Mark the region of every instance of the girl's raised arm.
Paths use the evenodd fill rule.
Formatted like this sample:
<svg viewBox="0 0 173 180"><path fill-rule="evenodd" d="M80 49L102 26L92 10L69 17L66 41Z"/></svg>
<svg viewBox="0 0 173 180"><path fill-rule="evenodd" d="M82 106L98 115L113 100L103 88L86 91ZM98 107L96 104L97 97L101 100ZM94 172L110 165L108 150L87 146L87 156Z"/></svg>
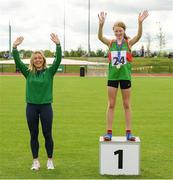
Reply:
<svg viewBox="0 0 173 180"><path fill-rule="evenodd" d="M106 37L103 36L103 28L104 24L107 14L108 13L102 12L101 11L99 15L98 13L99 22L98 37L99 40L108 46L109 46L109 45L111 41L111 40L106 38Z"/></svg>
<svg viewBox="0 0 173 180"><path fill-rule="evenodd" d="M142 24L144 20L148 17L148 12L146 9L144 12L139 14L138 19L138 30L137 35L130 40L129 41L129 46L131 47L137 42L138 42L142 35Z"/></svg>

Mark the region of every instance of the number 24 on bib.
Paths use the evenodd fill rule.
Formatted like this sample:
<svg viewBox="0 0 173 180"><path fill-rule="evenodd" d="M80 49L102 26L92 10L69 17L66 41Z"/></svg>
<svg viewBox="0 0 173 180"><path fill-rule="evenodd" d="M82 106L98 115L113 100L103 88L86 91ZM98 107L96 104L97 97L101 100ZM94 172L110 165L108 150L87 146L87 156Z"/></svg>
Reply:
<svg viewBox="0 0 173 180"><path fill-rule="evenodd" d="M118 51L120 52L116 51L112 51L111 54L111 56L112 66L123 65L127 63L126 55L126 51Z"/></svg>

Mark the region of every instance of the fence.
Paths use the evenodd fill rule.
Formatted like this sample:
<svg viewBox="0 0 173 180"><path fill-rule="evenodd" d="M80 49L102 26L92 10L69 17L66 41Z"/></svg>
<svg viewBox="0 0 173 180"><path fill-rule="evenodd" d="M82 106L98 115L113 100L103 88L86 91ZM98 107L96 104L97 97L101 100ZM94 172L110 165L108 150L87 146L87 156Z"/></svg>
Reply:
<svg viewBox="0 0 173 180"><path fill-rule="evenodd" d="M139 74L137 73L146 74L162 73L173 74L173 65L169 64L167 65L160 65L142 66L136 65L132 66L132 73ZM106 76L108 71L108 65L86 65L84 66L85 70L85 74L89 76ZM79 74L80 72L80 65L60 65L57 71L57 73L62 73L69 74L73 73L74 74ZM0 72L11 72L13 73L17 71L15 64L0 64Z"/></svg>

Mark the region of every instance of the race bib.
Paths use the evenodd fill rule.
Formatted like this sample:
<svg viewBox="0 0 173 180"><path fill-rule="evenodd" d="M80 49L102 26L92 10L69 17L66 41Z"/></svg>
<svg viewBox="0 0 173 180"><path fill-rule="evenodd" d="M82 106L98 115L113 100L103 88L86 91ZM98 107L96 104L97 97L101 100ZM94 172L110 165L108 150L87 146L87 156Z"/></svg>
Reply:
<svg viewBox="0 0 173 180"><path fill-rule="evenodd" d="M120 51L120 54L118 54L118 51L111 51L111 58L112 66L119 66L123 65L127 63L126 55L126 51Z"/></svg>

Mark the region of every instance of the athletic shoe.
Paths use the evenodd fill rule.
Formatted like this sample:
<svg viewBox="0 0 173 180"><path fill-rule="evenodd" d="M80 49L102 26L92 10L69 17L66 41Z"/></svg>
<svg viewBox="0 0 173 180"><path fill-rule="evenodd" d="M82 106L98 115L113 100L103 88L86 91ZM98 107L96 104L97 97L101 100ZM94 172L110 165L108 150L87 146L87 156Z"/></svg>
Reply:
<svg viewBox="0 0 173 180"><path fill-rule="evenodd" d="M38 160L33 160L33 164L32 165L31 170L39 170L40 168L40 164Z"/></svg>
<svg viewBox="0 0 173 180"><path fill-rule="evenodd" d="M111 141L112 139L112 134L108 134L110 133L106 134L103 136L105 142L106 141Z"/></svg>
<svg viewBox="0 0 173 180"><path fill-rule="evenodd" d="M136 139L137 138L130 133L126 133L126 137L127 141L135 141Z"/></svg>
<svg viewBox="0 0 173 180"><path fill-rule="evenodd" d="M53 161L48 159L47 164L47 168L48 170L52 170L55 169L54 166Z"/></svg>

